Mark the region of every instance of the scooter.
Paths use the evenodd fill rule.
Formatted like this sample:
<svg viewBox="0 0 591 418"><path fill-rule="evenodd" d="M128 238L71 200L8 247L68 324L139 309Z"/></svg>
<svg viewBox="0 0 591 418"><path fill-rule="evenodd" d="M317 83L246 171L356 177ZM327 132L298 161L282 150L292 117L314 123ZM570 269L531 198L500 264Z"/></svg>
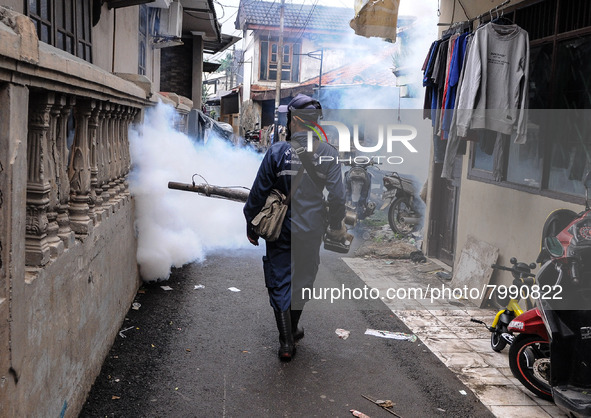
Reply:
<svg viewBox="0 0 591 418"><path fill-rule="evenodd" d="M510 323L508 330L521 333L515 338L509 352L509 359L512 372L528 389L545 399L553 399L556 405L567 413L577 416L591 416L591 279L591 215L588 192L591 187L591 172L584 181L587 192L585 209L555 236L544 236L540 257L546 260L536 276L539 287L538 307L519 316Z"/></svg>
<svg viewBox="0 0 591 418"><path fill-rule="evenodd" d="M259 127L259 123L255 123L255 129L249 130L244 129L244 146L252 148L255 152L261 153L266 150L261 142L262 136L262 131Z"/></svg>
<svg viewBox="0 0 591 418"><path fill-rule="evenodd" d="M259 128L259 123L256 123L254 129L252 130L248 130L244 129L244 138L247 143L259 143L261 139L261 131Z"/></svg>
<svg viewBox="0 0 591 418"><path fill-rule="evenodd" d="M526 310L532 309L533 305L529 297L521 297L525 295L529 295L529 289L522 290L523 287L530 288L535 282L535 275L530 271L537 267L535 263L528 264L518 261L514 256L509 260L513 267L507 267L495 264L490 265L493 269L507 271L511 272L513 276L512 288L505 293L509 297L509 301L505 304L505 300L501 301L497 292L497 303L502 306L506 304L506 307L498 311L493 320L491 326L487 326L485 322L472 318L471 321L477 323L485 325L487 329L491 332L491 347L495 352L500 352L505 348L507 344L512 344L515 337L508 329L509 324L514 318L520 316L524 312L519 303L520 299L524 299Z"/></svg>
<svg viewBox="0 0 591 418"><path fill-rule="evenodd" d="M362 220L370 216L374 213L376 206L374 202L369 199L371 188L371 181L372 175L368 172L368 168L376 163L372 158L365 159L357 158L345 163L345 165L350 165L352 168L345 173L345 182L347 206L356 213L357 220ZM362 159L362 162L357 161Z"/></svg>
<svg viewBox="0 0 591 418"><path fill-rule="evenodd" d="M391 172L384 176L382 180L385 190L382 196L383 203L380 209L383 210L389 206L388 211L388 219L390 227L395 234L405 237L417 231L423 222L422 211L424 204L418 195L414 182L411 178L402 176L395 172Z"/></svg>

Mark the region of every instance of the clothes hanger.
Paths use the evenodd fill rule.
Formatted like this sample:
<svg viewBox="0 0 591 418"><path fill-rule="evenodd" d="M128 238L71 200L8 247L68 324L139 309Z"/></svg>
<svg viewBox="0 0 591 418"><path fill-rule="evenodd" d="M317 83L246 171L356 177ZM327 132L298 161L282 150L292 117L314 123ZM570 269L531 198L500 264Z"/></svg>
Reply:
<svg viewBox="0 0 591 418"><path fill-rule="evenodd" d="M491 20L491 22L499 25L513 25L514 23L512 20L504 16L504 10L501 11L501 15L499 17L498 13L498 9L497 11L497 18L493 20ZM491 13L491 17L492 19L492 15Z"/></svg>

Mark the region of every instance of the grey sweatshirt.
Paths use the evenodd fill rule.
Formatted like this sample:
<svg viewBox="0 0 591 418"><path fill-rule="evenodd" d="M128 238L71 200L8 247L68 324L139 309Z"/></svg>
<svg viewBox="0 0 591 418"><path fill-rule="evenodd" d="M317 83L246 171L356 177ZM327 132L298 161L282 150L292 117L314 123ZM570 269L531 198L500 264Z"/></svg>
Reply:
<svg viewBox="0 0 591 418"><path fill-rule="evenodd" d="M516 133L515 142L521 144L526 142L529 59L529 42L528 33L516 25L500 25L489 23L475 32L473 45L467 57L465 75L458 98L457 125L457 134L461 137L467 136L468 129L487 129L507 134Z"/></svg>

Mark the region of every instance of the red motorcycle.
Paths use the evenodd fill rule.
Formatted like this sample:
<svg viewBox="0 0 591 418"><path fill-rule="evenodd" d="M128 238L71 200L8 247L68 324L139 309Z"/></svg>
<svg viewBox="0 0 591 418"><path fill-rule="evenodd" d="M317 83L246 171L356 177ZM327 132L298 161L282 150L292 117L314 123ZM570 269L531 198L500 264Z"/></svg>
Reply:
<svg viewBox="0 0 591 418"><path fill-rule="evenodd" d="M589 206L588 191L591 186L591 174L584 179L587 192L585 212L578 214L571 211L559 210L550 215L544 227L542 251L537 261L543 264L535 277L538 284L538 306L511 321L507 330L520 334L514 339L509 352L509 361L513 375L531 391L543 399L552 400L565 412L579 416L591 416L591 211Z"/></svg>

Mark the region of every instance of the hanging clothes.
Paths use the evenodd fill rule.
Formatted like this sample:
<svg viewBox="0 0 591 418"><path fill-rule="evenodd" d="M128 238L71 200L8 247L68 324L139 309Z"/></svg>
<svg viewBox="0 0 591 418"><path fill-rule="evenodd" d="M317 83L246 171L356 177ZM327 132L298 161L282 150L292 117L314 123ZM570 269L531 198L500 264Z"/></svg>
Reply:
<svg viewBox="0 0 591 418"><path fill-rule="evenodd" d="M441 178L453 179L453 170L456 156L458 155L462 142L458 136L456 127L458 111L458 101L456 100L449 133L443 164ZM472 47L473 40L473 36L468 36L467 39L465 55L464 60L458 81L458 91L462 89L465 76L466 66L465 61Z"/></svg>
<svg viewBox="0 0 591 418"><path fill-rule="evenodd" d="M509 135L515 132L515 143L522 144L526 142L529 59L529 40L528 33L517 25L503 25L489 23L476 30L472 47L466 61L465 75L458 97L457 135L461 137L466 137L469 129L488 129Z"/></svg>
<svg viewBox="0 0 591 418"><path fill-rule="evenodd" d="M431 111L433 92L435 90L433 81L431 77L434 70L435 65L435 61L440 42L441 41L437 40L431 46L428 54L426 58L426 64L423 69L423 85L425 88L425 94L423 119L431 119Z"/></svg>
<svg viewBox="0 0 591 418"><path fill-rule="evenodd" d="M439 124L437 134L441 136L441 139L445 139L442 133L442 126L445 110L445 104L447 97L449 86L450 69L455 48L457 39L459 38L460 34L455 34L450 37L446 64L445 69L446 69L445 76L443 83L443 88L441 100L441 104L439 120Z"/></svg>
<svg viewBox="0 0 591 418"><path fill-rule="evenodd" d="M468 42L468 38L472 34L466 33L459 36L456 42L451 62L448 84L449 84L446 100L444 102L444 114L442 124L442 139L448 139L448 136L450 128L456 100L459 81L466 53L466 47Z"/></svg>

